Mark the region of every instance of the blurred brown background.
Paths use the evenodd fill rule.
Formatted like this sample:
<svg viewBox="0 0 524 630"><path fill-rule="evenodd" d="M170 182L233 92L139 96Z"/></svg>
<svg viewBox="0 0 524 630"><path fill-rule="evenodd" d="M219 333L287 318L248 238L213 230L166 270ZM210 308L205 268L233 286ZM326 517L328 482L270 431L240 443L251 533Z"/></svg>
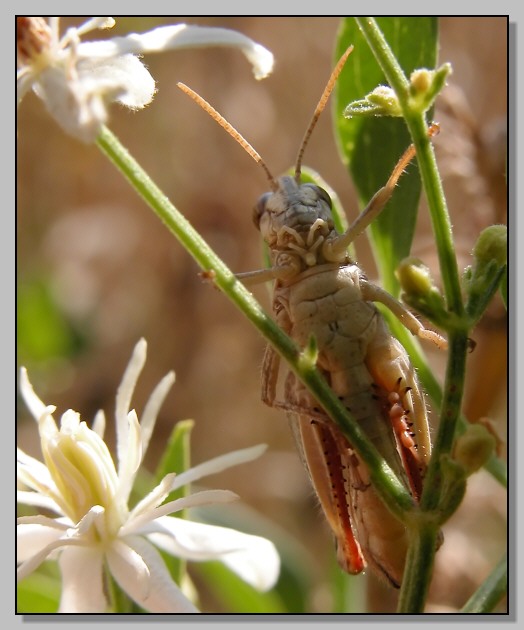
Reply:
<svg viewBox="0 0 524 630"><path fill-rule="evenodd" d="M45 403L58 405L58 414L73 406L88 421L100 407L111 417L117 385L136 341L142 336L148 340L148 360L134 399L138 414L155 384L171 368L178 378L162 410L147 461L153 468L175 421L195 418L191 455L196 463L231 450L265 442L270 446L265 456L249 466L205 481L212 487L228 487L298 540L313 578L311 611L330 610L323 583L332 563L333 546L299 461L284 415L260 403L260 369L264 346L262 338L222 294L199 278L196 264L98 149L69 138L48 116L42 103L31 93L21 105L18 116L18 236L19 320L19 361L27 366L32 382ZM261 82L255 81L243 54L224 48L178 51L144 58L157 83L158 93L147 110L134 114L112 106L109 126L165 193L235 272L261 268L261 245L251 220L251 208L268 186L263 172L223 130L175 87L182 80L211 102L256 148L276 176L293 163L304 132L332 68L338 18L137 18L119 19L110 36L147 30L161 24L183 22L228 27L242 32L270 49L277 59L273 75ZM507 91L507 26L505 18L441 18L439 63L449 61L454 69L434 116L443 128L435 143L454 229L460 266L470 265L469 253L482 227L506 220L505 166ZM456 610L486 576L505 548L505 494L486 473L471 477L467 499L445 529L446 542L439 553L431 601L431 610ZM505 314L497 300L474 334L478 346L469 358L470 375L464 411L473 421L484 415L492 419L503 441L506 437L506 367ZM333 137L330 111L324 111L305 155L305 163L320 172L338 193L351 219L357 212L354 189L340 161ZM413 254L432 264L436 261L426 211L422 208ZM39 456L34 428L19 405L19 445ZM374 268L364 237L356 244L360 263L373 278ZM253 292L268 310L268 291L262 286ZM439 374L446 359L428 350ZM64 20L63 27L83 20Z"/></svg>

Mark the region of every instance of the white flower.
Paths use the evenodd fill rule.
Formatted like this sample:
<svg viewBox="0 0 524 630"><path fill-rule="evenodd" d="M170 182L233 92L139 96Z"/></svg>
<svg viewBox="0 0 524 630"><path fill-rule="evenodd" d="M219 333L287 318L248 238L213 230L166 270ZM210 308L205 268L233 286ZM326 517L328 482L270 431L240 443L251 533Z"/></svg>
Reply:
<svg viewBox="0 0 524 630"><path fill-rule="evenodd" d="M55 408L44 404L34 392L24 369L21 374L21 391L27 405L38 424L44 464L18 449L17 481L23 489L18 490L18 501L54 512L56 517L37 515L18 519L17 536L18 580L24 578L47 559L58 559L62 580L62 591L59 612L94 613L108 610L103 574L106 567L119 585L134 601L150 612L199 612L172 579L155 545L176 557L192 560L218 559L260 591L273 587L279 572L279 557L272 543L261 537L244 534L231 529L193 522L168 515L183 509L205 504L229 502L237 496L225 490L205 490L163 504L169 493L205 476L254 459L266 448L262 445L223 455L178 474L170 473L146 496L132 508L128 509L128 498L151 436L159 409L174 380L173 372L165 376L152 393L139 424L135 410L129 411L132 393L146 359L146 342L142 339L136 346L117 393L116 406L117 468L103 439L105 420L103 412L98 412L91 430L72 409L63 414L59 430L52 416Z"/></svg>
<svg viewBox="0 0 524 630"><path fill-rule="evenodd" d="M93 142L107 118L106 103L116 101L132 109L141 109L151 101L155 92L155 81L143 64L135 55L179 48L214 46L230 46L239 48L251 63L256 79L262 79L272 72L273 55L266 49L240 33L228 29L196 26L182 24L159 27L141 34L134 33L103 41L80 42L80 37L89 31L114 27L115 21L111 18L94 17L77 28L70 28L59 38L59 17L51 17L48 22L40 17L17 17L17 51L19 70L17 76L17 95L18 103L31 87L44 102L50 114L66 132L86 142Z"/></svg>

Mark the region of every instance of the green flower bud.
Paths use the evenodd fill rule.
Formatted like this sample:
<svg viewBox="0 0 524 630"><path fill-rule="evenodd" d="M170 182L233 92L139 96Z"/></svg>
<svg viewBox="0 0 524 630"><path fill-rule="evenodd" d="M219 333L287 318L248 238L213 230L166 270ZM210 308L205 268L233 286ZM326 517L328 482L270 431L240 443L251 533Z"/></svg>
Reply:
<svg viewBox="0 0 524 630"><path fill-rule="evenodd" d="M414 257L410 257L403 259L396 270L396 275L403 291L402 298L406 303L425 316L440 327L445 327L446 320L448 316L445 307L443 298L439 290L432 279L429 268L420 260Z"/></svg>
<svg viewBox="0 0 524 630"><path fill-rule="evenodd" d="M410 77L410 85L411 107L419 110L423 112L429 109L444 86L448 75L452 72L451 64L447 63L435 70L431 70L424 68L414 70Z"/></svg>
<svg viewBox="0 0 524 630"><path fill-rule="evenodd" d="M507 226L503 225L493 225L484 229L481 233L474 247L473 252L477 265L484 265L494 261L500 266L507 264Z"/></svg>
<svg viewBox="0 0 524 630"><path fill-rule="evenodd" d="M426 69L418 69L413 71L410 77L410 89L412 94L421 93L426 93L430 87L432 82L434 73Z"/></svg>
<svg viewBox="0 0 524 630"><path fill-rule="evenodd" d="M348 118L365 115L368 116L384 116L401 117L402 113L397 96L393 89L387 86L379 85L362 100L354 101L348 105L344 111L344 116Z"/></svg>
<svg viewBox="0 0 524 630"><path fill-rule="evenodd" d="M460 464L465 470L467 475L474 473L482 467L493 453L496 447L496 440L486 427L480 424L472 424L467 427L466 432L457 439L453 452L454 460Z"/></svg>
<svg viewBox="0 0 524 630"><path fill-rule="evenodd" d="M381 86L376 87L367 97L367 100L372 104L380 107L383 113L382 115L397 116L401 116L401 110L399 105L397 96L393 89L388 86Z"/></svg>
<svg viewBox="0 0 524 630"><path fill-rule="evenodd" d="M466 269L463 276L463 282L468 298L466 306L466 311L471 320L472 325L479 320L503 280L507 264L507 227L503 225L493 225L482 231L473 249L474 264Z"/></svg>
<svg viewBox="0 0 524 630"><path fill-rule="evenodd" d="M423 296L432 291L437 290L432 280L429 268L419 259L415 257L407 257L401 261L396 271L396 274L403 289L406 293Z"/></svg>

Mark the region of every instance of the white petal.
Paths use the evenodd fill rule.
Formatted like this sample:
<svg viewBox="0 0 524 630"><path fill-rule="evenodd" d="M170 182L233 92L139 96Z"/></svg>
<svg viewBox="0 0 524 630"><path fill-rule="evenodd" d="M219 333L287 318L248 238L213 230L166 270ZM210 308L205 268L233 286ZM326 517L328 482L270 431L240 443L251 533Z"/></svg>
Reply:
<svg viewBox="0 0 524 630"><path fill-rule="evenodd" d="M104 539L107 533L105 519L106 510L102 506L96 505L91 507L87 513L82 517L76 526L77 534L80 535L85 534L91 527L95 526L101 535L100 538Z"/></svg>
<svg viewBox="0 0 524 630"><path fill-rule="evenodd" d="M17 502L36 507L44 508L52 511L58 514L64 514L60 506L48 496L42 494L37 492L17 490Z"/></svg>
<svg viewBox="0 0 524 630"><path fill-rule="evenodd" d="M157 533L148 534L148 538L172 555L190 560L203 560L218 559L243 579L257 589L264 591L274 586L280 572L280 558L273 544L265 538L247 534L228 528L199 523L172 517L163 517L155 522L172 535Z"/></svg>
<svg viewBox="0 0 524 630"><path fill-rule="evenodd" d="M144 366L147 353L147 342L142 338L135 346L130 360L127 366L120 384L117 391L115 412L116 418L117 447L118 471L120 475L120 468L125 465L125 461L127 457L128 439L128 415L130 408L131 400L136 384L138 378Z"/></svg>
<svg viewBox="0 0 524 630"><path fill-rule="evenodd" d="M40 525L63 532L71 528L73 524L66 518L55 519L39 514L37 515L17 517L17 525L25 525L27 524Z"/></svg>
<svg viewBox="0 0 524 630"><path fill-rule="evenodd" d="M127 55L102 62L88 59L79 63L79 72L84 76L88 76L95 84L99 93L111 95L110 100L115 100L132 109L139 109L150 103L155 93L155 81L142 62L132 55Z"/></svg>
<svg viewBox="0 0 524 630"><path fill-rule="evenodd" d="M107 609L107 603L103 588L103 554L92 547L69 547L61 552L59 562L62 578L62 588L59 613L104 613Z"/></svg>
<svg viewBox="0 0 524 630"><path fill-rule="evenodd" d="M33 416L35 420L39 420L44 413L49 409L40 399L36 394L30 382L26 369L22 366L20 374L20 390L25 403Z"/></svg>
<svg viewBox="0 0 524 630"><path fill-rule="evenodd" d="M78 35L82 35L93 30L100 29L109 29L114 27L116 22L112 17L100 17L92 17L78 27L76 29Z"/></svg>
<svg viewBox="0 0 524 630"><path fill-rule="evenodd" d="M112 546L108 553L108 561L111 572L116 571L117 574L123 566L128 566L127 571L131 570L133 575L132 579L135 586L134 594L134 598L138 597L140 601L148 597L150 593L151 584L149 568L142 558L128 543L132 538L128 541L123 538L114 541Z"/></svg>
<svg viewBox="0 0 524 630"><path fill-rule="evenodd" d="M171 578L160 555L149 542L139 537L126 537L125 542L134 553L125 557L119 554L116 550L112 549L108 552L107 557L109 568L114 578L125 592L135 601L146 610L153 613L195 613L199 612L191 602L183 594ZM130 561L131 557L135 559L138 555L147 567L149 572L148 584L146 589L137 577L136 568Z"/></svg>
<svg viewBox="0 0 524 630"><path fill-rule="evenodd" d="M167 497L171 490L176 474L174 473L168 473L157 486L135 505L131 512L131 518L136 517L160 505Z"/></svg>
<svg viewBox="0 0 524 630"><path fill-rule="evenodd" d="M106 420L105 415L103 410L99 410L96 414L92 424L92 430L102 439L103 439L105 431L106 424Z"/></svg>
<svg viewBox="0 0 524 630"><path fill-rule="evenodd" d="M53 527L35 523L22 523L17 524L16 540L17 548L17 561L22 563L26 561L30 558L40 553L50 545L62 537L64 533L61 528Z"/></svg>
<svg viewBox="0 0 524 630"><path fill-rule="evenodd" d="M79 58L100 58L105 59L127 54L139 54L147 52L160 52L166 49L176 47L173 43L179 34L188 28L186 24L180 24L154 28L144 33L131 33L122 37L117 37L101 41L82 42L78 48L78 54Z"/></svg>
<svg viewBox="0 0 524 630"><path fill-rule="evenodd" d="M127 439L128 443L125 448L126 456L124 460L119 462L118 477L119 481L119 485L115 500L119 502L127 503L132 486L138 469L142 460L143 453L142 448L140 426L135 411L133 410L129 412L127 419L128 423Z"/></svg>
<svg viewBox="0 0 524 630"><path fill-rule="evenodd" d="M80 79L66 76L62 68L54 66L49 66L39 74L39 81L34 86L35 91L43 101L49 113L67 133L85 142L93 142L99 133L101 126L107 119L107 113L102 95L95 82L87 78Z"/></svg>
<svg viewBox="0 0 524 630"><path fill-rule="evenodd" d="M142 414L140 424L141 430L142 446L144 453L147 449L156 421L160 409L170 389L175 381L175 374L171 371L165 376L156 387L147 402Z"/></svg>
<svg viewBox="0 0 524 630"><path fill-rule="evenodd" d="M204 27L193 25L178 24L156 28L150 31L140 34L132 33L124 37L119 37L101 42L87 42L80 44L78 51L79 56L102 57L106 58L129 53L148 53L165 51L171 49L218 46L238 47L252 65L256 79L262 79L272 72L274 60L271 52L239 32L223 28Z"/></svg>
<svg viewBox="0 0 524 630"><path fill-rule="evenodd" d="M230 502L239 498L235 493L225 490L207 490L195 493L187 497L180 498L136 515L132 512L126 523L121 529L122 535L137 531L148 523L160 517L188 508L217 503L223 503Z"/></svg>
<svg viewBox="0 0 524 630"><path fill-rule="evenodd" d="M17 447L17 478L29 487L40 490L40 489L54 486L54 483L46 466L38 460L27 454L21 449Z"/></svg>
<svg viewBox="0 0 524 630"><path fill-rule="evenodd" d="M35 553L24 560L17 570L17 580L20 581L35 570L56 550L69 546L83 545L82 541L63 535L62 537L52 540L42 547ZM34 534L30 537L25 535L26 540L20 539L20 552L19 557L23 557L29 546L27 543L29 539L34 547L40 547L45 534L49 536L50 527L48 532L41 531L39 540ZM20 528L38 527L39 526L21 525ZM19 536L17 527L17 546Z"/></svg>
<svg viewBox="0 0 524 630"><path fill-rule="evenodd" d="M237 465L251 461L257 458L267 449L267 445L262 444L256 446L231 452L227 454L216 457L190 469L178 475L173 486L173 490L177 489L185 485L209 475L217 473Z"/></svg>
<svg viewBox="0 0 524 630"><path fill-rule="evenodd" d="M34 74L29 67L25 67L20 69L17 73L17 106L19 105L23 98L31 89L35 78Z"/></svg>

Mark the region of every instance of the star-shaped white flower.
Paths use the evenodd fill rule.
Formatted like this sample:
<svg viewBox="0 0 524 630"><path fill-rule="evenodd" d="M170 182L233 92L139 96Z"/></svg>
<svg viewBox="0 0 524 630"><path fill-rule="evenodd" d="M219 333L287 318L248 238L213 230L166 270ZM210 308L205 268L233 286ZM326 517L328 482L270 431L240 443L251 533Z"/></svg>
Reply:
<svg viewBox="0 0 524 630"><path fill-rule="evenodd" d="M112 28L116 22L111 18L105 17L92 18L78 28L69 28L63 36L59 37L59 18L17 17L17 52L19 69L17 75L17 102L32 88L45 104L50 114L66 132L86 142L94 142L107 118L106 104L115 101L132 109L139 109L151 102L155 92L155 81L146 68L136 55L191 47L228 46L239 48L252 64L255 78L262 79L272 72L273 55L265 48L240 33L227 29L182 24L159 27L141 34L134 33L102 41L80 42L81 36L95 29Z"/></svg>
<svg viewBox="0 0 524 630"><path fill-rule="evenodd" d="M205 490L165 503L169 493L203 477L256 458L266 449L263 445L229 453L192 468L178 475L170 473L146 496L129 510L128 500L137 472L145 454L160 407L174 380L173 372L165 376L153 392L146 406L140 424L134 410L129 411L132 393L146 359L146 342L142 339L136 346L117 393L116 406L117 468L103 439L105 420L103 412L98 412L91 430L72 409L64 412L59 429L52 416L55 408L44 404L35 393L23 368L21 375L21 393L38 425L44 464L18 449L17 479L22 489L18 491L18 501L53 512L57 517L39 515L18 518L17 537L18 580L35 570L45 559L58 559L62 579L62 589L59 613L106 613L108 604L104 590L104 572L107 568L120 587L137 603L150 612L198 612L195 606L181 591L170 575L156 547L179 558L194 560L218 559L259 590L268 590L277 581L280 565L279 557L272 543L264 538L245 534L232 529L194 522L168 515L181 510L205 504L229 502L237 496L225 490Z"/></svg>

